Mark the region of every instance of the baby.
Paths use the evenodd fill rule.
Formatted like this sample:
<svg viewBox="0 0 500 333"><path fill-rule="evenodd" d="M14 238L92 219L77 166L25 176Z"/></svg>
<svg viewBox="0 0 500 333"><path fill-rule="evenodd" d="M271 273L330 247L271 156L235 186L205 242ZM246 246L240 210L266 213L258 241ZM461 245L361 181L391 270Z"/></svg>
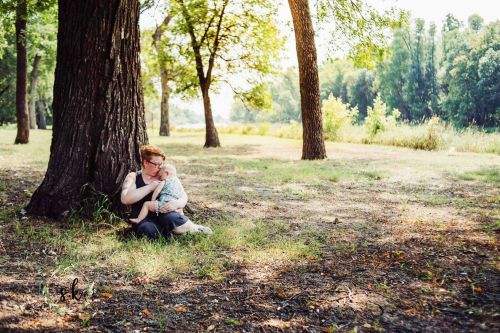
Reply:
<svg viewBox="0 0 500 333"><path fill-rule="evenodd" d="M161 181L153 193L152 197L152 201L146 201L143 206L137 218L131 218L130 221L134 223L138 223L146 218L149 212L155 212L159 215L159 208L164 205L168 201L173 199L177 200L182 194L183 189L179 179L176 175L176 170L174 166L170 164L163 164L160 169L159 174ZM182 215L187 221L183 224L173 229L172 232L176 234L189 233L196 233L198 232L208 234L213 234L212 230L208 227L193 223L193 222L183 215L182 211L181 209L178 213Z"/></svg>

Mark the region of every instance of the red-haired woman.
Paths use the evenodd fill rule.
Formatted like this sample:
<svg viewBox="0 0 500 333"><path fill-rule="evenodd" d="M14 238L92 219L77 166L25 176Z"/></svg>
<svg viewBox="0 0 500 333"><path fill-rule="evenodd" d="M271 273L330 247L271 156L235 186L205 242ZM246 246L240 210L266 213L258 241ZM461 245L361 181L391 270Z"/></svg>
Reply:
<svg viewBox="0 0 500 333"><path fill-rule="evenodd" d="M144 203L151 200L152 194L160 182L158 172L166 157L162 150L154 146L148 145L140 147L141 161L142 167L140 171L129 173L126 177L122 186L121 198L121 202L125 205L131 206L131 217L137 217ZM171 238L171 232L173 228L178 227L184 224L187 220L176 211L184 208L187 202L187 194L183 191L182 195L176 200L171 200L160 207L159 212L163 213L158 216L150 212L145 219L133 225L133 230L138 237L145 236L151 239L155 239L162 236L168 239Z"/></svg>

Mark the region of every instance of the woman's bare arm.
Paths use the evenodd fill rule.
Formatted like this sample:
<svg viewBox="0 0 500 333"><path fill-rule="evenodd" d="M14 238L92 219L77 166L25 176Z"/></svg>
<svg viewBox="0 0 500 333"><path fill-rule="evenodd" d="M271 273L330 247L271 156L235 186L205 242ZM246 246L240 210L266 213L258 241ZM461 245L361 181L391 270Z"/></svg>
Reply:
<svg viewBox="0 0 500 333"><path fill-rule="evenodd" d="M147 185L136 189L135 179L136 181L136 173L131 171L126 177L123 183L122 187L121 196L121 200L122 204L126 205L130 205L135 203L139 201L155 189L159 182L160 181L154 181Z"/></svg>

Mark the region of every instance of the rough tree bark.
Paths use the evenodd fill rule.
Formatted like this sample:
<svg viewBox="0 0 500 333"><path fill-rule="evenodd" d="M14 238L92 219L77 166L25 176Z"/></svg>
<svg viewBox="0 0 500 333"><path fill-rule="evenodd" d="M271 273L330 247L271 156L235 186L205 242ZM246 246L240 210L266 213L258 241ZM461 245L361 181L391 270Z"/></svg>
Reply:
<svg viewBox="0 0 500 333"><path fill-rule="evenodd" d="M16 17L16 21L15 25L16 29L17 72L16 85L16 107L17 129L17 135L15 140L15 144L25 144L29 142L29 118L27 104L27 72L26 31L27 9L27 0L17 0Z"/></svg>
<svg viewBox="0 0 500 333"><path fill-rule="evenodd" d="M213 147L220 147L220 141L219 141L217 129L216 129L212 113L210 96L209 95L209 90L210 82L205 82L201 84L202 95L203 97L204 113L206 125L206 135L204 147L206 148Z"/></svg>
<svg viewBox="0 0 500 333"><path fill-rule="evenodd" d="M37 129L36 112L35 106L36 98L36 93L38 80L39 68L41 57L39 54L36 54L34 59L32 72L31 74L31 78L30 95L28 107L29 111L30 123L30 129Z"/></svg>
<svg viewBox="0 0 500 333"><path fill-rule="evenodd" d="M45 100L43 99L38 99L36 103L36 104L37 124L39 129L46 129L46 119L45 115L46 109Z"/></svg>
<svg viewBox="0 0 500 333"><path fill-rule="evenodd" d="M169 70L161 56L164 51L161 48L160 44L164 30L168 25L172 17L168 14L163 21L161 25L159 25L153 34L154 45L158 55L158 61L160 70L161 80L161 106L160 127L159 136L170 136L169 110L169 105L170 89L168 84L169 82Z"/></svg>
<svg viewBox="0 0 500 333"><path fill-rule="evenodd" d="M316 51L313 26L309 8L308 0L288 0L289 6L291 11L295 32L297 56L299 67L299 74L301 101L301 112L303 127L303 146L302 159L312 160L326 158L326 152L324 142L322 122L322 115L320 103L320 94Z"/></svg>
<svg viewBox="0 0 500 333"><path fill-rule="evenodd" d="M139 146L147 142L139 57L139 0L59 0L59 24L53 107L53 134L49 164L44 180L34 194L27 208L31 214L55 217L79 203L90 194L81 190L88 185L118 201L121 184L127 173L140 167Z"/></svg>

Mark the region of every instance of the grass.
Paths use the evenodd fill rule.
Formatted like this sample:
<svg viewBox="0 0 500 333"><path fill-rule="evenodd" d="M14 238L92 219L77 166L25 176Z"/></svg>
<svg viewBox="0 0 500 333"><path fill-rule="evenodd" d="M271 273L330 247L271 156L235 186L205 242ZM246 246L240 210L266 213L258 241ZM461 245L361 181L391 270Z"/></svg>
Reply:
<svg viewBox="0 0 500 333"><path fill-rule="evenodd" d="M214 228L214 235L210 237L199 235L183 235L170 242L131 238L127 240L121 239L120 234L125 226L123 222L111 228L86 221L73 222L63 227L53 227L46 224L41 226L31 221L16 222L15 231L19 239L24 239L64 254L58 258L51 270L51 275L70 275L89 267L101 270L111 269L129 276L146 276L151 278L166 277L174 277L180 274L190 273L201 278L222 279L225 272L236 267L251 265L272 264L321 255L321 244L315 239L294 238L289 236L279 236L285 227L281 221L253 221L241 218L232 219L217 221L208 224Z"/></svg>
<svg viewBox="0 0 500 333"><path fill-rule="evenodd" d="M335 137L335 142L375 144L426 150L439 150L448 149L452 151L500 154L500 132L488 133L476 128L456 129L450 126L439 125L433 126L426 124L417 125L404 123L398 123L397 125L373 137L368 137L364 126L356 125L343 127ZM283 124L257 123L259 124L235 124L218 127L219 133L230 134L272 136L280 138L302 139L302 129L299 123ZM178 128L179 132L200 132L204 129L195 130Z"/></svg>
<svg viewBox="0 0 500 333"><path fill-rule="evenodd" d="M389 186L395 182L408 183L426 181L431 178L451 175L458 180L471 180L492 184L499 183L498 158L489 155L445 154L434 152L418 152L390 147L327 143L330 159L322 161L303 161L291 159L288 151L296 151L299 158L301 142L260 136L221 135L222 148L202 149L204 135L200 133L176 133L167 138L150 134L150 142L163 148L176 165L190 195L198 185L203 187L194 198L207 204L222 207L215 215L211 214L215 208L208 207L195 217L212 227L215 233L211 238L199 235L184 235L168 243L160 241L151 242L143 239L123 239L124 222L117 220L107 209L106 200L101 197L99 207L90 207L94 213L82 219L81 214L69 215L64 223L40 224L31 218L17 222L13 227L18 238L52 249L59 254L49 273L56 275L71 274L94 266L99 270L114 270L127 276L172 277L188 273L200 278L221 279L229 271L243 267L281 264L321 257L327 239L320 228L304 225L297 234L290 232L290 215L248 214L247 208L234 210L228 209L234 202L275 204L279 210L284 201L303 202L322 200L320 206L331 202L332 193L340 197L351 188L370 190L380 185ZM0 140L8 143L0 147L0 170L37 170L40 179L48 161L51 131L32 131L30 145L13 145L15 131L1 129ZM440 194L428 195L423 189L416 196L425 204L437 207L454 203L457 199ZM0 220L7 221L14 219L21 206L15 205L0 211ZM294 217L305 220L312 216L305 205ZM357 250L340 241L337 245L338 252ZM283 155L276 155L276 150L267 151L262 148L277 145L284 151ZM9 184L2 180L0 184L0 195L9 190ZM408 194L413 194L414 188L408 185ZM360 232L368 226L359 225ZM345 226L339 226L339 235Z"/></svg>
<svg viewBox="0 0 500 333"><path fill-rule="evenodd" d="M478 180L484 182L486 182L492 185L498 185L500 182L500 170L497 168L481 168L481 169L473 171L466 172L460 175L460 179L461 178L465 180Z"/></svg>
<svg viewBox="0 0 500 333"><path fill-rule="evenodd" d="M383 175L381 172L360 170L343 165L335 161L279 161L268 159L250 160L226 159L217 164L220 165L224 163L228 164L233 168L232 173L235 174L244 175L245 181L252 184L273 185L281 185L291 183L321 183L325 181L331 181L335 182L341 179L382 179Z"/></svg>
<svg viewBox="0 0 500 333"><path fill-rule="evenodd" d="M52 130L42 130L30 131L30 143L26 145L15 145L14 142L16 135L16 131L13 129L0 129L0 142L3 142L0 146L0 164L2 168L29 168L33 170L40 170L45 168L47 164L52 134Z"/></svg>

